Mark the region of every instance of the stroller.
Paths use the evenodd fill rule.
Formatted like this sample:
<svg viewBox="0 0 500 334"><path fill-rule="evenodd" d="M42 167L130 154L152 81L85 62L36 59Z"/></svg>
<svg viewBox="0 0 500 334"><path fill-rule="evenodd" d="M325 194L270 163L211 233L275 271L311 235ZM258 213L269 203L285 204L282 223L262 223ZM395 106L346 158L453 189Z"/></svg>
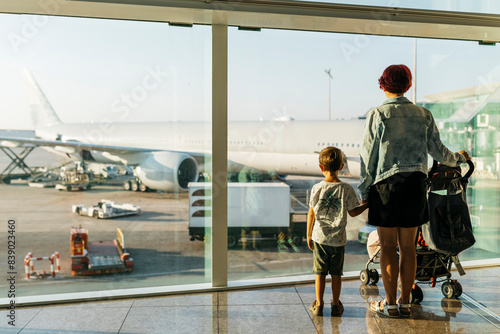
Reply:
<svg viewBox="0 0 500 334"><path fill-rule="evenodd" d="M417 230L416 241L416 248L417 266L415 282L410 295L410 303L417 304L423 300L423 292L417 283L428 283L431 287L435 287L437 283L443 282L441 286L441 291L446 298L459 297L462 293L462 287L458 280L451 280L451 267L453 263L461 276L465 274L458 258L460 252L472 246L475 242L466 200L466 189L468 181L474 170L474 164L468 160L469 170L462 178L460 167L451 167L440 165L435 160L428 174L429 193L428 198L429 214L430 220ZM367 248L370 258L365 267L360 273L360 279L363 284L376 284L380 278L377 270L368 267L379 259L380 247L377 231L372 231L368 237Z"/></svg>

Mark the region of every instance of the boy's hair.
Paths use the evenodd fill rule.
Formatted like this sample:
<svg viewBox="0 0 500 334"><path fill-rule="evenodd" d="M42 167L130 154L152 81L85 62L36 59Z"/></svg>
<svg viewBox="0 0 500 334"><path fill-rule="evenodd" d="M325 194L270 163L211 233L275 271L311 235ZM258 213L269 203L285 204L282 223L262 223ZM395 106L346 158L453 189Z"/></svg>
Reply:
<svg viewBox="0 0 500 334"><path fill-rule="evenodd" d="M341 150L335 147L330 146L323 149L320 153L319 160L319 164L324 167L325 171L334 172L339 170L343 161L343 154Z"/></svg>

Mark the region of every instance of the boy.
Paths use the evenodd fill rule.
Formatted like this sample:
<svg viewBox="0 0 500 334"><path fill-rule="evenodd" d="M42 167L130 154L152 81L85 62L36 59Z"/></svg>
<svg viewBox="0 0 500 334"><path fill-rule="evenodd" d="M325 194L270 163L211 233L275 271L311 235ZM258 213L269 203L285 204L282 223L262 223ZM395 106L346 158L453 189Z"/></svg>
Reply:
<svg viewBox="0 0 500 334"><path fill-rule="evenodd" d="M352 217L359 215L367 208L367 204L360 205L356 194L352 186L341 181L338 177L338 173L343 167L343 154L340 149L333 147L327 147L321 151L319 158L319 167L325 177L323 181L313 186L309 205L310 207L307 220L307 240L309 248L313 251L314 264L313 271L316 275L315 285L316 299L310 306L310 311L315 315L322 315L324 304L323 298L325 287L326 276L329 272L332 277L332 316L341 316L344 310L343 306L339 299L341 288L343 270L344 252L346 241L346 233L347 213Z"/></svg>

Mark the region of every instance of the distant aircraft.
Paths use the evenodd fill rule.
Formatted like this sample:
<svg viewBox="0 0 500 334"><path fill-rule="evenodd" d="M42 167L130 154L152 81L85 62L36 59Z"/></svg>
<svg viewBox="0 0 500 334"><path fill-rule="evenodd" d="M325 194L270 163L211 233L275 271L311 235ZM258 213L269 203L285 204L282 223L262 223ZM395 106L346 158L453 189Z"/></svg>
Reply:
<svg viewBox="0 0 500 334"><path fill-rule="evenodd" d="M61 121L31 74L27 71L27 77L30 87L34 94L30 101L31 115L36 137L31 139L7 137L0 137L0 145L12 147L27 145L34 145L68 155L74 159L92 162L122 164L136 168L136 175L144 185L152 189L170 192L187 191L188 183L197 181L201 173L210 172L211 156L211 124L204 122L126 123L109 123L105 124L93 123L65 123ZM364 119L332 121L298 121L286 118L270 121L228 122L228 148L229 172L240 172L245 166L267 173L271 172L281 176L292 175L322 176L318 166L318 151L327 146L336 146L345 153L345 166L341 175L359 178L360 170L360 161L359 154L364 126Z"/></svg>

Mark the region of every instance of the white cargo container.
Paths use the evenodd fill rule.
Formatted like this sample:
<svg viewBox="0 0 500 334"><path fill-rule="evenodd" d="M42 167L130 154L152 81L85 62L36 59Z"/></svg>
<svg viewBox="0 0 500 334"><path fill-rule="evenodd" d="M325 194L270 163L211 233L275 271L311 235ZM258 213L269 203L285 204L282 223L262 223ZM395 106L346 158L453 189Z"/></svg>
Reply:
<svg viewBox="0 0 500 334"><path fill-rule="evenodd" d="M300 244L306 232L305 222L301 223L290 224L291 220L290 189L288 185L283 183L228 183L228 247L234 247L242 237L243 241L277 239L280 232L288 235L296 244ZM189 215L189 233L192 240L204 240L206 228L212 227L212 183L189 183L189 202L190 206Z"/></svg>

